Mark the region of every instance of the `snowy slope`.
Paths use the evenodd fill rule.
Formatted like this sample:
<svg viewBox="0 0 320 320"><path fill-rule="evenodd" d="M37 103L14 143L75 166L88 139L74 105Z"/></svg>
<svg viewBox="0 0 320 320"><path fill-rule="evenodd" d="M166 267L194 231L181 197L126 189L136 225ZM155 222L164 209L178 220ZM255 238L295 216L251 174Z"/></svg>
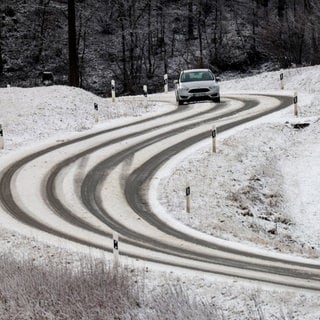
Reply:
<svg viewBox="0 0 320 320"><path fill-rule="evenodd" d="M127 99L123 103L122 98L118 98L115 103L111 103L111 99L104 99L93 94L80 89L63 86L48 86L50 87L22 88L11 87L0 89L0 122L4 129L6 148L1 153L2 155L8 152L47 138L54 137L65 137L67 133L82 132L97 126L96 119L97 114L99 121L111 126L116 124L120 118L134 118L147 114L158 112L162 112L175 108L171 105L155 103L147 100L142 97L134 97ZM98 112L95 111L94 104L98 104Z"/></svg>
<svg viewBox="0 0 320 320"><path fill-rule="evenodd" d="M311 95L306 92L320 92L319 67L285 71L287 93L294 95L289 89L298 90L299 118L293 116L293 107L269 116L244 126L235 134L235 130L218 135L218 154L212 155L210 139L186 151L186 160L182 162L180 157L170 173L166 173L160 184L163 196L160 200L162 206L176 218L189 226L224 239L244 242L255 246L269 248L273 250L315 258L319 258L320 242L320 206L317 202L320 181L317 177L320 146L318 139L320 127L320 98L315 94ZM222 83L221 87L225 94L236 91L247 93L244 88L259 92L273 92L279 84L279 73L273 72L248 78ZM186 214L185 210L184 187L188 182L192 191L192 214ZM292 123L303 122L311 123L309 127L298 130L293 128Z"/></svg>

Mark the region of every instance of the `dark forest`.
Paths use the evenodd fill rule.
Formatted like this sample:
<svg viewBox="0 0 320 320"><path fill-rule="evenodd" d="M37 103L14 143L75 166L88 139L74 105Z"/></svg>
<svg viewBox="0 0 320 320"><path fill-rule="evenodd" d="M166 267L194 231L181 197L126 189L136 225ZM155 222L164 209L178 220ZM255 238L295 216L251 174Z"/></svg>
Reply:
<svg viewBox="0 0 320 320"><path fill-rule="evenodd" d="M0 9L1 18L0 29L0 85L32 86L41 85L43 72L52 72L55 84L70 84L106 96L110 91L110 81L115 78L117 85L117 90L123 94L134 94L141 93L143 84L148 84L149 91L157 91L163 86L163 74L169 74L170 86L182 68L207 67L219 74L230 71L246 74L252 69L267 64L274 69L294 66L318 64L320 59L319 47L320 33L320 2L315 0L135 0L77 0L73 1L57 0L1 0ZM74 8L74 30L70 25L70 5L74 1Z"/></svg>

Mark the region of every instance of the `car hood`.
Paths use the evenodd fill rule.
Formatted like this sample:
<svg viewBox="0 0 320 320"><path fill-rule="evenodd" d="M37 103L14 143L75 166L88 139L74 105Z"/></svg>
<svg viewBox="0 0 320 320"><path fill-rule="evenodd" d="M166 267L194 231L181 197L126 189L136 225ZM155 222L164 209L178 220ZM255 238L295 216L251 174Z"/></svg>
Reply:
<svg viewBox="0 0 320 320"><path fill-rule="evenodd" d="M197 88L203 88L218 86L218 84L214 81L192 81L188 82L184 82L179 84L179 87L182 88L186 88L190 89Z"/></svg>

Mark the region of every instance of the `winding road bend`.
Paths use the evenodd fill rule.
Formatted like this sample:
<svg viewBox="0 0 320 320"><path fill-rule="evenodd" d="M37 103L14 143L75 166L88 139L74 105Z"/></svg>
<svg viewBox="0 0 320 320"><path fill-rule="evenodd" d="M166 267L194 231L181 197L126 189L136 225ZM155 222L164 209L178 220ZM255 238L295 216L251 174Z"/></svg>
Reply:
<svg viewBox="0 0 320 320"><path fill-rule="evenodd" d="M117 232L119 236L121 255L136 259L215 274L219 274L287 286L301 289L320 290L320 265L318 261L267 252L234 245L199 232L189 232L188 228L170 223L171 220L160 214L150 197L150 186L157 177L158 170L164 166L169 159L201 140L209 139L212 126L216 125L221 132L279 110L292 104L292 97L280 95L230 95L223 97L220 104L205 103L185 105L163 114L125 123L121 125L94 132L36 149L7 165L0 173L0 191L1 213L10 215L24 224L64 239L107 251L112 251L112 233ZM169 94L163 99L174 103L174 98Z"/></svg>

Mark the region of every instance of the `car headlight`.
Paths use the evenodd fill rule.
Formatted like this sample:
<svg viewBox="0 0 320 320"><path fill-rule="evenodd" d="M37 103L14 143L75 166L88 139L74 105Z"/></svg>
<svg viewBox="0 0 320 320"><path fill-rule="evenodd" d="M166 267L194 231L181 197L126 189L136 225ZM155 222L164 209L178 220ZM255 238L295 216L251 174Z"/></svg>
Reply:
<svg viewBox="0 0 320 320"><path fill-rule="evenodd" d="M179 91L183 93L187 93L189 90L189 88L185 87L181 87L180 86Z"/></svg>
<svg viewBox="0 0 320 320"><path fill-rule="evenodd" d="M218 86L209 86L209 89L212 90L217 90L218 88Z"/></svg>

